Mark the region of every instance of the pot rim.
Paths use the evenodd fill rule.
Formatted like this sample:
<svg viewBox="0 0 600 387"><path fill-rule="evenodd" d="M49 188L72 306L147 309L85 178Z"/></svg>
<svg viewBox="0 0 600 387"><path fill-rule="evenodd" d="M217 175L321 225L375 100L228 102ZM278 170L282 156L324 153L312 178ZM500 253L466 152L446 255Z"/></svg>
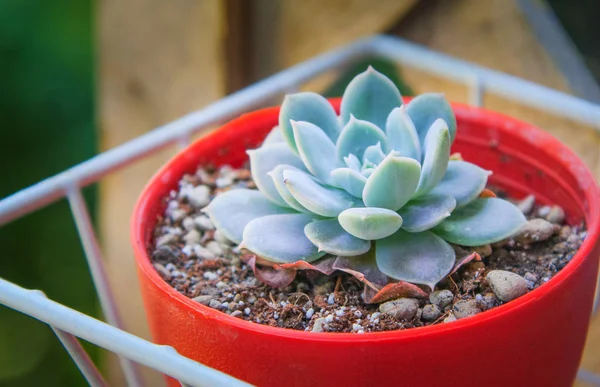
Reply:
<svg viewBox="0 0 600 387"><path fill-rule="evenodd" d="M409 340L449 331L469 329L473 325L482 323L524 307L544 297L544 294L561 285L581 265L583 261L592 251L595 242L600 235L600 195L593 175L581 159L565 145L551 135L536 127L500 113L459 103L451 103L453 109L468 117L484 116L488 119L503 121L504 127L518 127L519 131L510 133L534 145L533 139L544 144L546 149L536 148L536 152L554 153L555 157L574 176L588 203L588 208L584 215L587 228L586 238L569 263L547 282L517 299L471 317L455 321L449 324L439 324L400 330L377 332L367 332L363 334L326 332L311 332L268 326L236 318L194 301L178 292L159 276L151 262L144 240L145 235L143 217L144 212L154 204L150 202L148 193L182 156L185 150L180 151L155 173L143 190L136 204L131 221L131 239L138 271L145 276L174 302L182 304L194 312L220 323L230 325L242 331L250 331L297 340L340 342L354 341L359 342L397 340ZM235 123L239 117L219 129L196 140L190 147L199 142L208 141L226 127ZM248 121L254 115L277 112L278 106L254 111L242 116Z"/></svg>

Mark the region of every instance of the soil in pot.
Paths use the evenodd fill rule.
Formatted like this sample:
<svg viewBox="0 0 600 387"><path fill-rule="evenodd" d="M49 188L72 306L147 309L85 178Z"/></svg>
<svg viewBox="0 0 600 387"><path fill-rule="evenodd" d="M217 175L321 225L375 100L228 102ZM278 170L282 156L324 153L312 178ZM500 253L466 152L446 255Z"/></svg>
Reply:
<svg viewBox="0 0 600 387"><path fill-rule="evenodd" d="M216 231L208 218L201 211L215 195L234 188L255 188L249 170L224 167L219 169L199 167L195 175L184 175L177 190L172 191L166 200L166 212L159 218L154 231L154 243L149 252L155 268L164 280L179 292L198 302L236 317L255 323L292 329L319 332L352 332L359 333L403 329L450 322L480 313L510 301L547 282L570 261L586 236L585 225L572 226L564 224L565 214L561 207L537 205L532 195L517 203L529 220L527 226L515 237L491 246L483 246L477 249L480 259L466 263L436 287L436 291L424 297L392 299L378 304L366 304L362 296L364 285L353 276L340 271L328 276L312 270L300 270L291 284L282 288L275 288L262 284L256 277L251 267L245 263L249 253L232 245Z"/></svg>

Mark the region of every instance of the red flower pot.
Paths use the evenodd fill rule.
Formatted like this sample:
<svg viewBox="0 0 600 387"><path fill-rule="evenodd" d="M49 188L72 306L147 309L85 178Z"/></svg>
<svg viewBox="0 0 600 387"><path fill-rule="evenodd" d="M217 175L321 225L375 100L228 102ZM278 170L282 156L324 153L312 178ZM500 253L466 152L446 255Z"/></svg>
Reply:
<svg viewBox="0 0 600 387"><path fill-rule="evenodd" d="M188 299L177 292L161 279L150 262L148 251L157 217L164 209L162 198L175 188L180 177L203 163L228 164L238 167L246 160L245 149L258 146L278 120L278 108L270 108L244 115L201 139L180 153L155 175L143 192L135 209L132 225L132 240L149 324L155 343L172 345L183 355L259 386L534 386L570 386L575 378L588 329L598 271L599 195L592 175L583 163L561 143L541 130L503 115L454 103L459 131L452 151L461 152L464 158L494 172L491 181L517 198L533 192L540 202L559 204L567 212L570 224L586 220L588 228L587 238L569 264L547 283L514 301L478 315L451 323L400 331L358 334L314 333L263 326L232 317ZM331 102L339 109L339 99Z"/></svg>

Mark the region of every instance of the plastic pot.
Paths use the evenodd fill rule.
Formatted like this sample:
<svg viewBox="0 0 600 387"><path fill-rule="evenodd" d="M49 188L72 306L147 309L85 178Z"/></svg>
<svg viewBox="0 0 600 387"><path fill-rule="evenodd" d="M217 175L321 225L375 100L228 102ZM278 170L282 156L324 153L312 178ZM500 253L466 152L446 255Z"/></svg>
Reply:
<svg viewBox="0 0 600 387"><path fill-rule="evenodd" d="M148 251L157 217L165 209L163 200L185 172L194 172L198 164L229 164L239 168L246 160L245 149L257 147L278 120L278 108L269 108L244 115L201 139L179 154L154 176L140 197L132 220L132 238L149 326L155 343L172 345L183 355L259 386L500 386L571 386L575 378L589 325L598 270L599 197L594 178L582 161L557 140L535 127L497 113L454 103L459 130L453 151L461 152L464 158L494 172L491 182L505 189L515 198L534 193L540 202L562 205L571 224L585 220L589 229L586 240L567 266L548 282L514 301L475 316L450 323L401 331L358 334L314 333L263 326L235 318L190 300L177 292L161 279L150 262ZM340 100L331 100L337 110Z"/></svg>

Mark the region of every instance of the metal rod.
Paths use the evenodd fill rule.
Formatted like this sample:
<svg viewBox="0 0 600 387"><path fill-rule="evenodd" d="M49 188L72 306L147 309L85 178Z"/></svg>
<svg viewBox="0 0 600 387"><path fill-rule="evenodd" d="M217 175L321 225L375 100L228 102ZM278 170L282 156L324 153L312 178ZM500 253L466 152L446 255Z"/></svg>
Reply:
<svg viewBox="0 0 600 387"><path fill-rule="evenodd" d="M16 193L0 201L0 226L64 197L64 187L75 185L83 187L98 180L109 172L178 141L184 134L191 134L210 125L221 123L259 104L266 99L283 92L345 62L362 57L368 50L369 40L361 40L352 44L319 56L287 69L219 100L198 111L193 112L137 138L98 155L78 165Z"/></svg>
<svg viewBox="0 0 600 387"><path fill-rule="evenodd" d="M70 187L67 191L68 200L83 247L92 278L99 298L102 309L108 323L118 328L124 329L117 307L116 302L112 293L106 272L99 245L92 225L87 206L79 188L77 187ZM126 379L129 386L134 387L142 387L143 383L137 365L124 357L119 358Z"/></svg>
<svg viewBox="0 0 600 387"><path fill-rule="evenodd" d="M69 333L57 328L53 327L52 328L54 332L61 342L91 387L108 387L108 385L99 371L77 338Z"/></svg>
<svg viewBox="0 0 600 387"><path fill-rule="evenodd" d="M0 302L8 307L29 315L52 326L116 353L143 365L151 367L163 373L194 387L208 387L221 386L242 387L250 385L228 375L198 363L179 354L171 347L154 344L46 298L39 291L25 289L0 278Z"/></svg>
<svg viewBox="0 0 600 387"><path fill-rule="evenodd" d="M184 135L191 134L208 126L220 123L257 105L268 98L293 89L311 78L355 59L371 55L382 56L411 67L415 67L468 85L476 75L485 86L486 90L557 115L563 115L579 122L596 126L600 119L600 106L528 81L466 62L428 49L395 37L377 36L372 38L360 40L342 48L326 53L287 69L211 104L201 110L193 112L137 138L94 157L76 166L14 194L0 201L0 225L40 208L65 196L63 187L75 184L84 186L96 181L109 172L177 141Z"/></svg>
<svg viewBox="0 0 600 387"><path fill-rule="evenodd" d="M508 99L558 115L567 117L579 122L596 127L600 119L600 105L595 104L581 99L529 81L497 71L488 69L450 56L436 52L419 45L390 36L377 36L371 42L371 53L396 61L404 65L416 68L468 85L474 77L478 77L484 84L487 91L495 93Z"/></svg>

